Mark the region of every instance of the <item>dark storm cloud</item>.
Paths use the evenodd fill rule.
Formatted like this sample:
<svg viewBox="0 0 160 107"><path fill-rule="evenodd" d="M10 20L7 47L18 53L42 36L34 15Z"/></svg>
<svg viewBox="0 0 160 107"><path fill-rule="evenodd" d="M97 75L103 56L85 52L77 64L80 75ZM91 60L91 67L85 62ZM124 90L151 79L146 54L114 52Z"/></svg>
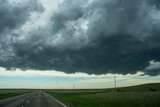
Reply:
<svg viewBox="0 0 160 107"><path fill-rule="evenodd" d="M15 60L10 62L10 61L14 56L15 58L15 53L13 47L13 38L17 35L12 35L12 30L15 30L22 26L26 23L30 16L30 13L33 12L37 12L39 13L44 11L44 9L40 3L36 0L27 0L19 1L1 0L0 3L0 65L3 66L4 66L4 62L7 63L8 63L7 66L8 68L11 64L12 67L16 61L16 58ZM18 34L21 35L23 34Z"/></svg>
<svg viewBox="0 0 160 107"><path fill-rule="evenodd" d="M124 74L131 73L135 73L140 70L144 71L145 73L151 75L154 73L154 75L160 74L157 69L152 72L154 70L148 69L150 66L150 61L160 62L160 2L157 0L92 0L65 0L60 4L58 5L58 9L53 14L48 23L48 28L41 28L34 30L28 34L29 36L22 40L17 39L9 45L8 49L10 49L13 53L12 57L1 60L1 66L8 68L36 69L43 70L58 70L63 71L68 73L75 72L82 72L99 74L106 73L119 73Z"/></svg>
<svg viewBox="0 0 160 107"><path fill-rule="evenodd" d="M153 76L159 74L160 72L160 62L157 62L153 60L151 62L150 60L150 65L149 66L145 68L144 72L148 74Z"/></svg>
<svg viewBox="0 0 160 107"><path fill-rule="evenodd" d="M53 18L52 21L54 22L53 25L53 32L57 33L59 30L67 26L65 26L65 25L67 21L73 21L77 20L82 17L83 17L84 14L82 6L83 6L83 2L86 2L83 0L74 1L72 0L65 0L67 1L63 1L65 2L59 5L59 7L57 14L56 12L55 15L51 18Z"/></svg>
<svg viewBox="0 0 160 107"><path fill-rule="evenodd" d="M0 1L0 31L2 34L3 30L12 29L14 29L20 26L25 23L28 18L29 18L30 14L30 12L35 11L43 11L43 9L42 5L35 0L28 0L27 2L17 3L17 4L15 3L13 4L8 1L10 0L4 0Z"/></svg>

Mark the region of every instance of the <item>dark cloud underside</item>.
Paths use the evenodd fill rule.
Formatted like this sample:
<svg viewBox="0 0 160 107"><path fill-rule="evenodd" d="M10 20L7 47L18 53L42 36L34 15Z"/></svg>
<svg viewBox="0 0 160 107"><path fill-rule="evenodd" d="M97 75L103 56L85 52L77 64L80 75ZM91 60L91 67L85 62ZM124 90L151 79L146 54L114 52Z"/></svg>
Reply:
<svg viewBox="0 0 160 107"><path fill-rule="evenodd" d="M0 33L2 40L0 40L1 48L0 55L0 66L8 68L34 69L43 70L60 70L68 73L75 72L82 72L99 74L106 73L119 73L124 74L131 73L135 73L140 70L143 70L146 74L153 75L160 74L158 64L155 70L146 69L150 66L150 61L160 62L160 4L159 0L91 0L64 0L60 5L59 3L58 8L49 19L47 27L40 27L29 32L24 39L18 39L22 36L21 32L15 33L6 33L6 29L10 32L20 27L29 20L30 12L34 11L38 12L43 10L37 0L31 7L23 6L10 7L8 2L0 3Z"/></svg>

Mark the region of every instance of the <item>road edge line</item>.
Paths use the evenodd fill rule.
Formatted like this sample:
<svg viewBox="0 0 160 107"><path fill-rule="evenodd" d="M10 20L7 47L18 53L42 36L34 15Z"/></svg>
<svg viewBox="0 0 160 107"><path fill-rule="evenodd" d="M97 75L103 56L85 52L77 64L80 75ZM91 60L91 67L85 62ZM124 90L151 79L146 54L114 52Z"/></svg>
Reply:
<svg viewBox="0 0 160 107"><path fill-rule="evenodd" d="M46 94L54 100L62 105L62 106L67 107L65 104L60 101L56 99L52 96L47 93Z"/></svg>

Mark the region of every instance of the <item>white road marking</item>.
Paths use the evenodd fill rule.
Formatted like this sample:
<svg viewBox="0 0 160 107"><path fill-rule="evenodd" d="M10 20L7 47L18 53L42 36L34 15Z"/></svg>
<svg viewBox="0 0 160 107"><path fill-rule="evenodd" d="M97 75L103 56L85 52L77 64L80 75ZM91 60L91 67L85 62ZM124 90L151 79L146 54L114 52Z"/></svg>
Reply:
<svg viewBox="0 0 160 107"><path fill-rule="evenodd" d="M28 101L25 103L29 103L29 99Z"/></svg>
<svg viewBox="0 0 160 107"><path fill-rule="evenodd" d="M66 105L59 101L53 97L52 96L53 99L62 105L62 106L67 107Z"/></svg>
<svg viewBox="0 0 160 107"><path fill-rule="evenodd" d="M24 107L23 104L22 107Z"/></svg>
<svg viewBox="0 0 160 107"><path fill-rule="evenodd" d="M64 107L68 107L66 105L56 99L52 96L50 96L50 95L46 93L49 97L59 103Z"/></svg>

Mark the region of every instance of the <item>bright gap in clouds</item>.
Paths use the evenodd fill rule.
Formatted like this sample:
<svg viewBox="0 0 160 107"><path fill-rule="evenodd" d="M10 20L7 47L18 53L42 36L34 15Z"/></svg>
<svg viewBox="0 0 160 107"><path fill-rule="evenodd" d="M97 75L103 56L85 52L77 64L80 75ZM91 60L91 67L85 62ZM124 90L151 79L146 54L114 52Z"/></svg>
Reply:
<svg viewBox="0 0 160 107"><path fill-rule="evenodd" d="M48 71L40 71L36 70L36 71L33 70L29 70L23 71L19 69L7 71L5 68L0 68L0 88L34 88L61 89L72 89L74 84L75 84L77 89L88 88L113 88L114 86L114 74L110 74L96 75L93 74L91 75L84 73L67 74L63 72L57 71L52 71L54 70ZM145 73L141 72L137 72L136 74L126 74L128 75L115 74L117 82L117 86L119 87L135 85L143 84L148 83L155 83L160 81L160 75L158 76L154 76L142 75Z"/></svg>

